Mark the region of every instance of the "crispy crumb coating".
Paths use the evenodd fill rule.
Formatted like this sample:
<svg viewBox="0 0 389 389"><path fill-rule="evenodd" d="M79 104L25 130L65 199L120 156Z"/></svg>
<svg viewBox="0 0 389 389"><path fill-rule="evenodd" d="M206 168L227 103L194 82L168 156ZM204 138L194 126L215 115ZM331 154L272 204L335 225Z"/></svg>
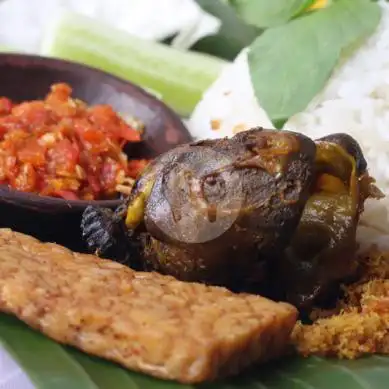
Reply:
<svg viewBox="0 0 389 389"><path fill-rule="evenodd" d="M298 353L304 356L313 355L329 356L343 358L354 359L370 353L389 354L389 252L383 253L373 247L367 254L361 257L361 279L357 282L345 287L345 297L338 304L337 308L333 312L315 311L315 319L312 325L303 325L300 321L296 324L292 337L292 341Z"/></svg>
<svg viewBox="0 0 389 389"><path fill-rule="evenodd" d="M0 229L0 311L11 313L48 336L62 343L71 345L87 352L116 362L130 369L165 379L176 380L185 383L197 383L235 374L252 364L279 356L284 352L297 317L297 310L289 304L277 303L258 296L234 294L223 288L183 282L154 273L136 272L122 265L90 255L77 254L55 244L44 244L33 238L7 229Z"/></svg>

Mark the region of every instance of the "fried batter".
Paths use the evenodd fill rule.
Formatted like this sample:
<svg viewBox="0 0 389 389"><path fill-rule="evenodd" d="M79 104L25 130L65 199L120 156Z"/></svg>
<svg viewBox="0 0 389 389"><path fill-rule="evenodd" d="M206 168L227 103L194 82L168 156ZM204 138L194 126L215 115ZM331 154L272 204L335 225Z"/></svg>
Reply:
<svg viewBox="0 0 389 389"><path fill-rule="evenodd" d="M84 351L119 363L128 368L161 378L175 380L185 383L196 383L236 374L253 363L277 357L284 352L297 317L297 310L289 304L277 303L258 296L233 293L224 288L206 286L201 284L181 282L173 278L155 273L136 272L120 264L88 255L77 254L55 244L44 244L31 237L5 229L0 229L0 311L11 313L56 341L74 346Z"/></svg>
<svg viewBox="0 0 389 389"><path fill-rule="evenodd" d="M316 312L317 319L310 325L305 325L300 322L296 325L292 337L292 341L298 353L304 356L312 355L331 356L341 358L354 359L367 354L389 354L389 252L382 253L373 248L369 253L361 258L361 280L345 288L345 297L337 303L337 307L332 314L328 312Z"/></svg>

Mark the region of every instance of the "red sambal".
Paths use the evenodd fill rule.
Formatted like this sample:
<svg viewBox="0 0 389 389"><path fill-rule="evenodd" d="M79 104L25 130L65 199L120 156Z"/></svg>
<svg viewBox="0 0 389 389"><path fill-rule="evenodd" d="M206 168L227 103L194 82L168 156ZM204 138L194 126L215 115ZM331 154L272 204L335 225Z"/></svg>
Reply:
<svg viewBox="0 0 389 389"><path fill-rule="evenodd" d="M35 193L45 196L61 197L70 200L86 200L109 199L117 197L119 192L126 192L134 179L149 161L129 161L123 151L126 142L140 142L141 132L127 123L108 105L97 105L89 108L84 102L71 97L72 90L69 85L61 83L52 86L51 91L43 101L31 101L17 104L6 98L0 98L0 184L5 184L16 190Z"/></svg>

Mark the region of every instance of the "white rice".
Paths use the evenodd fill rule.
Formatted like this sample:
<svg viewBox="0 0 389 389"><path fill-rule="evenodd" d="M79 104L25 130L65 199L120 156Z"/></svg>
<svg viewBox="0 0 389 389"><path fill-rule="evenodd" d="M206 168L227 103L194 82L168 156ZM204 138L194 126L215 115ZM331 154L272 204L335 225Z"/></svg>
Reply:
<svg viewBox="0 0 389 389"><path fill-rule="evenodd" d="M317 138L331 133L346 132L353 136L361 145L368 164L370 173L376 178L378 186L383 190L388 197L380 201L370 201L366 206L358 233L358 238L363 247L372 242L377 243L385 249L389 249L389 219L388 215L389 203L389 4L381 1L382 13L382 20L374 35L350 58L339 66L327 86L311 103L305 111L292 117L284 128L301 132L313 138Z"/></svg>
<svg viewBox="0 0 389 389"><path fill-rule="evenodd" d="M325 88L309 105L305 111L294 116L287 122L285 129L301 132L313 138L317 138L331 133L345 132L351 135L360 143L368 162L370 174L375 177L380 188L387 194L388 198L380 201L368 201L358 233L358 239L363 247L374 242L389 249L389 219L388 215L389 203L389 3L379 2L382 9L382 19L376 31L351 58L344 59L336 70ZM190 126L193 135L200 138L211 138L233 135L236 131L249 129L254 126L272 127L270 120L255 98L248 70L247 59L247 50L244 50L232 64L206 93L191 117ZM220 123L219 130L212 129L211 123Z"/></svg>
<svg viewBox="0 0 389 389"><path fill-rule="evenodd" d="M274 128L266 113L259 105L255 97L251 82L247 60L247 50L244 50L236 59L233 64L225 67L218 79L215 82L205 93L202 100L196 107L188 123L192 136L196 138L216 138L230 136L237 132L257 126L262 126L268 128Z"/></svg>
<svg viewBox="0 0 389 389"><path fill-rule="evenodd" d="M380 25L374 35L350 58L337 69L327 86L311 103L305 111L292 117L287 123L286 128L304 133L311 137L316 138L331 133L346 132L352 135L361 145L372 172L383 190L389 193L389 4L381 3L383 14Z"/></svg>

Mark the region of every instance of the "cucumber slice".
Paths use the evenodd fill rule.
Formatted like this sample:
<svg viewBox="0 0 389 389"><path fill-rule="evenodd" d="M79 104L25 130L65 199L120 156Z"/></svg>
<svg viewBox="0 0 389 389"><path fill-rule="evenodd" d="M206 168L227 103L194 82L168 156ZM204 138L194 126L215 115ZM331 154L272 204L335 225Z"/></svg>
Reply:
<svg viewBox="0 0 389 389"><path fill-rule="evenodd" d="M59 19L55 20L52 26L45 34L42 47L42 54L83 63L107 71L152 91L181 115L185 117L190 115L196 105L201 99L203 93L214 81L228 62L208 55L174 49L161 43L144 40L106 25L88 17L72 13L64 13Z"/></svg>
<svg viewBox="0 0 389 389"><path fill-rule="evenodd" d="M16 49L9 46L4 45L0 45L0 53L14 53L18 51Z"/></svg>

